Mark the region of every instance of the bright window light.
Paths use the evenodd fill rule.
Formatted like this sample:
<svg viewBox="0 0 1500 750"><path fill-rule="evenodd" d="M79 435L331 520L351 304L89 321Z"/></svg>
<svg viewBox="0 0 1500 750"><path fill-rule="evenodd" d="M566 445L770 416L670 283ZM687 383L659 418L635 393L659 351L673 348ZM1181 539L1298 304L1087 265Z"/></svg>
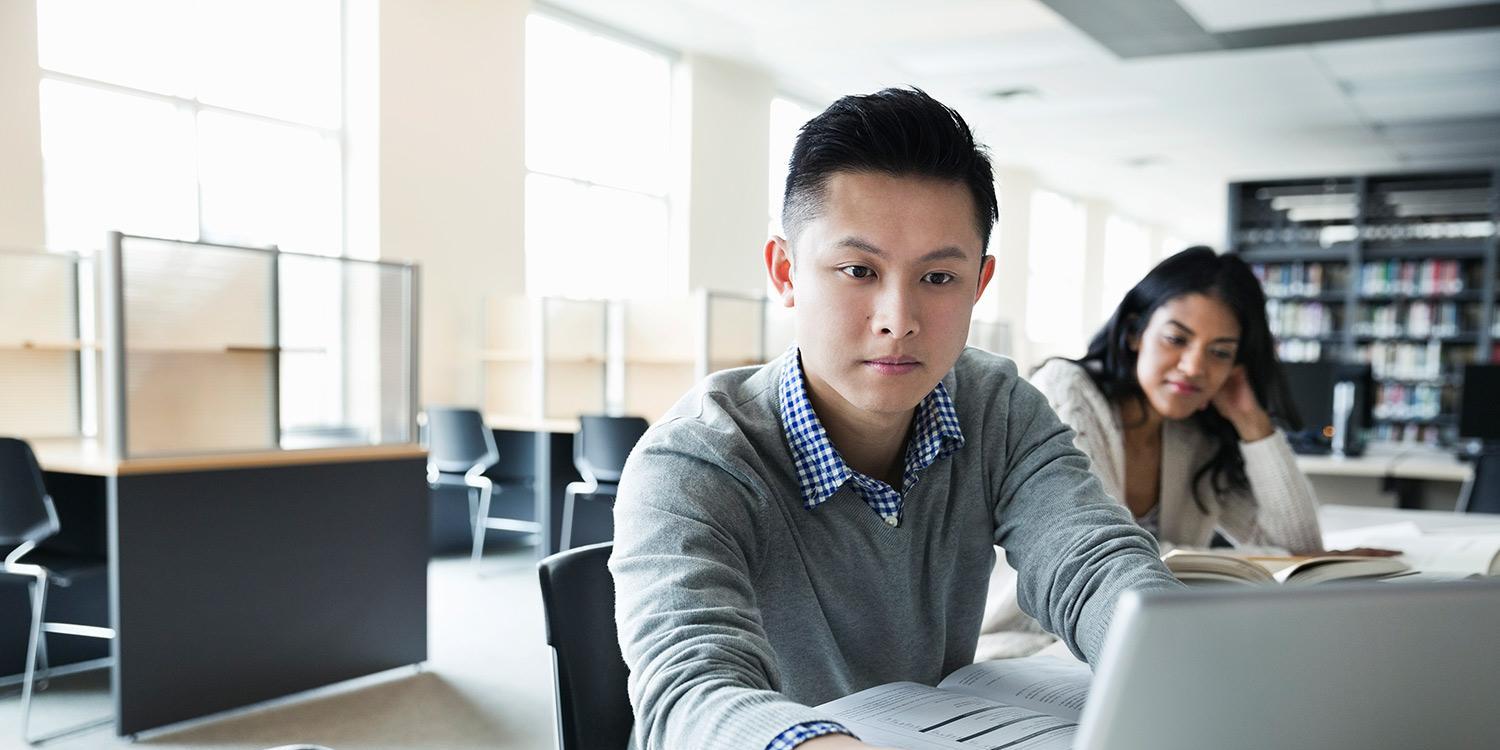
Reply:
<svg viewBox="0 0 1500 750"><path fill-rule="evenodd" d="M545 15L531 14L526 25L526 288L530 295L594 298L652 297L668 292L670 203L668 195L671 178L671 60L663 54L595 33Z"/></svg>

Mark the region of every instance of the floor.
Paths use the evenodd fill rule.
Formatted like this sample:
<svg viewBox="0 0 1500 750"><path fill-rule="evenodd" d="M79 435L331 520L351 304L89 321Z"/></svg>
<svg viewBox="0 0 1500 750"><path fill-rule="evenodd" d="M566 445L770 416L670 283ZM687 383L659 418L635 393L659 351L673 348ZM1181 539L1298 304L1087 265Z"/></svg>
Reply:
<svg viewBox="0 0 1500 750"><path fill-rule="evenodd" d="M382 750L398 748L504 748L548 750L554 747L551 656L545 642L533 547L494 543L477 569L466 556L438 558L429 565L429 661L420 667L396 670L240 713L140 737L134 746L154 749L209 748L224 750L258 750L296 743L314 743L338 750ZM42 732L109 714L106 672L56 679L50 688L37 694L33 710L33 732ZM19 699L14 690L0 697L0 750L26 749L19 735ZM43 747L64 750L131 747L106 727L49 742Z"/></svg>

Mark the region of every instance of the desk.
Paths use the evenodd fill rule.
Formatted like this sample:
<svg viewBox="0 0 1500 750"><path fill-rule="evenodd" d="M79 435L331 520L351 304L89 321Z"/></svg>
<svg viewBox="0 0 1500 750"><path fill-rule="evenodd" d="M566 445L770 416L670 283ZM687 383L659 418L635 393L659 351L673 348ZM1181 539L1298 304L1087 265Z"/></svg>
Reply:
<svg viewBox="0 0 1500 750"><path fill-rule="evenodd" d="M1338 505L1323 505L1318 511L1320 525L1324 533L1337 532L1367 527L1406 522L1411 522L1424 532L1455 531L1472 531L1478 533L1500 533L1500 514L1460 513L1445 511L1378 508Z"/></svg>
<svg viewBox="0 0 1500 750"><path fill-rule="evenodd" d="M1371 445L1365 454L1358 457L1316 456L1300 455L1296 458L1299 468L1308 476L1353 477L1379 478L1383 480L1383 490L1396 492L1399 508L1414 509L1421 506L1421 483L1425 481L1467 482L1473 475L1473 464L1460 461L1451 451L1444 451L1424 446L1412 446L1376 443Z"/></svg>
<svg viewBox="0 0 1500 750"><path fill-rule="evenodd" d="M102 543L108 558L109 623L116 630L112 684L116 734L127 735L426 660L428 524L423 450L411 445L246 453L112 461L91 441L35 441L48 489L58 503L64 529L97 527L104 516Z"/></svg>

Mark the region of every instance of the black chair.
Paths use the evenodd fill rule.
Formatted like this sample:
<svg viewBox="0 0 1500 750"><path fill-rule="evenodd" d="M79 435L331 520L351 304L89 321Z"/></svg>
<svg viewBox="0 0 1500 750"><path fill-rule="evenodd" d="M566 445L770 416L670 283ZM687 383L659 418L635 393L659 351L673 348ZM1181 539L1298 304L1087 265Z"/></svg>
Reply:
<svg viewBox="0 0 1500 750"><path fill-rule="evenodd" d="M544 610L547 644L553 648L555 685L555 716L560 750L622 750L627 747L633 725L633 714L628 695L628 670L619 651L614 614L614 586L606 565L612 550L611 541L553 554L540 562L538 568Z"/></svg>
<svg viewBox="0 0 1500 750"><path fill-rule="evenodd" d="M1465 483L1460 493L1456 509L1460 512L1500 513L1500 451L1489 450L1473 456L1474 469L1472 477Z"/></svg>
<svg viewBox="0 0 1500 750"><path fill-rule="evenodd" d="M0 547L15 547L6 555L0 572L32 579L28 585L32 608L25 666L22 686L21 731L24 742L34 744L110 723L114 717L107 717L36 737L30 735L29 722L33 694L38 687L45 688L50 669L47 663L46 634L54 634L109 639L116 637L112 628L45 621L47 595L50 586L66 587L85 576L98 574L105 569L107 563L96 559L68 557L35 550L38 545L61 530L57 514L43 483L40 467L30 446L20 439L0 437Z"/></svg>
<svg viewBox="0 0 1500 750"><path fill-rule="evenodd" d="M484 474L501 459L492 433L477 410L451 407L427 407L424 417L428 436L429 450L427 470L429 486L435 489L444 486L464 487L469 498L472 534L472 558L477 564L481 558L487 528L537 534L542 530L539 521L507 518L490 518L490 507L495 483Z"/></svg>
<svg viewBox="0 0 1500 750"><path fill-rule="evenodd" d="M570 550L573 532L576 497L580 495L606 499L612 504L625 463L631 451L650 426L645 419L638 417L581 416L579 433L575 436L573 456L574 464L584 481L569 483L565 491L562 526L558 551Z"/></svg>

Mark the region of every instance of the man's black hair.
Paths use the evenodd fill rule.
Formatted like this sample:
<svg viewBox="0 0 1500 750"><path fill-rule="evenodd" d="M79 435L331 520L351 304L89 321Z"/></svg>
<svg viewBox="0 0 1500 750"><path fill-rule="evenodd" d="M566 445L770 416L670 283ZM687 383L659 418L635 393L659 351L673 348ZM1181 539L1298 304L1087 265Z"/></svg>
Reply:
<svg viewBox="0 0 1500 750"><path fill-rule="evenodd" d="M791 155L782 211L785 235L791 240L822 208L828 179L837 172L862 172L952 180L966 184L973 198L976 226L982 243L987 244L998 213L992 170L985 148L975 142L972 132L961 115L918 88L888 88L869 95L844 96L805 124L800 131Z"/></svg>

